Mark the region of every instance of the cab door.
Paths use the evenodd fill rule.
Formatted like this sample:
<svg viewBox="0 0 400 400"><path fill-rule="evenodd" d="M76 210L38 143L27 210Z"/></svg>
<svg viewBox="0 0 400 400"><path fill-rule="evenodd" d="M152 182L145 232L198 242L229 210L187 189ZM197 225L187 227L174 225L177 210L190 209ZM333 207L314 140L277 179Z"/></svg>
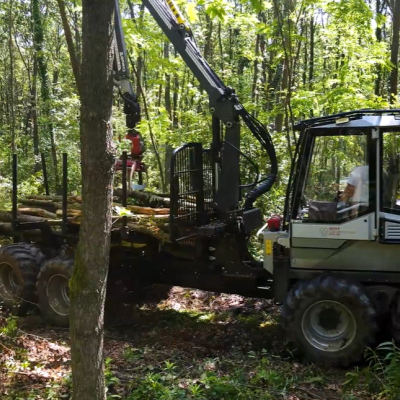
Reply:
<svg viewBox="0 0 400 400"><path fill-rule="evenodd" d="M332 129L321 128L310 131L302 152L303 158L299 163L297 171L299 177L296 183L290 226L291 267L296 269L347 270L375 269L378 261L372 257L377 253L371 254L372 244L377 242L376 185L378 136L376 131L369 126L364 128L347 127ZM343 198L343 193L348 193L347 198ZM354 191L348 192L352 186Z"/></svg>
<svg viewBox="0 0 400 400"><path fill-rule="evenodd" d="M379 186L380 192L378 209L380 222L379 233L380 242L388 244L400 244L400 128L395 129L387 129L381 131L379 155L380 173Z"/></svg>

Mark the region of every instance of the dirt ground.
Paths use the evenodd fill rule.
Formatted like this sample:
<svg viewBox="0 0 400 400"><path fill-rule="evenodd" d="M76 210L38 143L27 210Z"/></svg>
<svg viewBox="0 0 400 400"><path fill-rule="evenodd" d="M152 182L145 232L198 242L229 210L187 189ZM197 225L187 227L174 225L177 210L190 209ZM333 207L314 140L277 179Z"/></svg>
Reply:
<svg viewBox="0 0 400 400"><path fill-rule="evenodd" d="M361 387L344 391L347 370L322 368L302 363L284 339L279 324L279 308L269 300L244 298L240 296L219 294L174 287L166 300L156 305L139 307L129 306L108 309L108 321L105 338L108 394L109 398L134 399L230 399L339 400L372 399ZM45 326L39 315L32 315L19 319L10 318L0 311L0 398L4 400L68 399L71 395L70 355L68 330Z"/></svg>

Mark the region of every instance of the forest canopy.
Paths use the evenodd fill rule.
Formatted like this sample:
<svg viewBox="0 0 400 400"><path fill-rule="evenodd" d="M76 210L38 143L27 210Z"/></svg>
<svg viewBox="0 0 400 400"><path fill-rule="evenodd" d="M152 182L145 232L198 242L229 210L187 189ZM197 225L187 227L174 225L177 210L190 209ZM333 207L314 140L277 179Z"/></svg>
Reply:
<svg viewBox="0 0 400 400"><path fill-rule="evenodd" d="M300 119L363 108L388 108L397 106L400 0L340 0L330 1L290 0L195 0L187 1L177 0L178 4L191 26L198 44L204 56L227 86L234 87L241 103L271 130L279 161L280 177L269 199L269 205L281 204L296 140L292 125ZM33 195L42 192L43 179L40 161L42 152L46 158L52 192L60 185L62 152L67 152L69 159L69 191L80 193L79 96L73 67L79 67L82 58L81 3L77 0L8 0L0 3L0 135L2 201L9 201L12 152L19 155L20 192ZM142 107L142 120L138 127L147 145L144 162L149 166L148 189L161 192L168 191L168 156L173 148L190 141L200 141L207 145L211 140L211 120L208 108L208 97L149 13L138 0L122 0L121 7L133 84ZM122 101L115 90L113 121L114 135L118 154L128 148L124 138L126 129ZM242 129L242 150L263 167L269 161L251 135Z"/></svg>

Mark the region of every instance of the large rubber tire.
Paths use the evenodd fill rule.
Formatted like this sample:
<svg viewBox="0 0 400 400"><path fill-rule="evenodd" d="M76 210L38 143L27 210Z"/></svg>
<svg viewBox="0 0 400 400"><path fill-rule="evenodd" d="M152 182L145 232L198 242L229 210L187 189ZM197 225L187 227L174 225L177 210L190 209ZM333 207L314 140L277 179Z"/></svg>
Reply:
<svg viewBox="0 0 400 400"><path fill-rule="evenodd" d="M39 307L43 317L48 323L62 327L69 327L69 282L72 276L74 265L74 260L66 256L60 256L49 260L43 265L37 280L37 292L39 300Z"/></svg>
<svg viewBox="0 0 400 400"><path fill-rule="evenodd" d="M289 291L282 309L282 323L289 340L293 342L304 358L308 361L331 366L348 366L362 360L366 346L373 345L378 330L376 320L376 313L372 302L361 285L341 279L325 275L312 280L299 282Z"/></svg>
<svg viewBox="0 0 400 400"><path fill-rule="evenodd" d="M39 248L32 244L24 243L17 243L4 246L0 248L0 305L15 315L20 316L24 316L33 307L37 300L35 287L38 274L45 257Z"/></svg>

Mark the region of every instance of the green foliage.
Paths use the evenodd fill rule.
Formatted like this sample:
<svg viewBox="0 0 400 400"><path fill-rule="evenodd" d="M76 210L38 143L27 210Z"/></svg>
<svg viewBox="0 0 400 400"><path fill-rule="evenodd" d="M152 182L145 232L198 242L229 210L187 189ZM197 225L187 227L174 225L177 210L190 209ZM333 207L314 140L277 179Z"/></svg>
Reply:
<svg viewBox="0 0 400 400"><path fill-rule="evenodd" d="M3 337L10 338L14 338L16 337L18 332L18 328L17 324L18 318L14 316L11 316L6 319L4 326L0 326L0 338Z"/></svg>
<svg viewBox="0 0 400 400"><path fill-rule="evenodd" d="M353 371L346 374L347 378L345 385L348 390L353 388L361 384L367 388L369 394L374 396L374 398L378 399L397 400L400 392L400 348L393 342L386 342L379 345L376 350L370 348L366 350L366 359L368 363L367 367L361 369L357 368Z"/></svg>
<svg viewBox="0 0 400 400"><path fill-rule="evenodd" d="M202 400L226 400L234 398L243 400L274 399L283 395L296 381L295 377L289 376L272 369L267 358L258 358L258 355L250 354L249 357L257 359L257 363L249 371L239 365L229 374L224 374L218 371L219 359L211 360L195 366L199 378L193 379L182 377L175 364L166 359L164 367L155 368L142 379L134 380L131 385L131 391L127 400L148 400L152 399L177 400L197 399Z"/></svg>
<svg viewBox="0 0 400 400"><path fill-rule="evenodd" d="M372 4L361 0L283 2L251 0L193 0L189 2L178 0L178 5L190 24L200 48L209 63L226 84L236 89L242 103L271 129L279 161L279 179L272 192L258 202L265 214L278 212L283 200L296 138L291 129L296 119L358 108L383 108L389 106L388 77L393 67L390 63L390 35L384 35L382 42L376 39L373 23L390 33L391 18L386 9L377 15ZM1 182L9 182L11 175L10 141L13 130L20 162L19 181L34 193L44 193L41 172L35 172L38 162L33 153L33 128L32 109L35 105L31 94L35 83L38 116L39 150L46 155L51 190L55 191L55 174L61 177L61 152L67 152L69 157L69 191L79 193L81 189L79 133L79 103L58 8L56 2L46 2L13 0L14 19L9 20L10 1L2 2L0 8L0 128ZM121 1L124 31L130 59L134 87L141 86L142 122L138 128L148 145L144 160L149 167L149 190L163 191L161 174L166 168L166 151L191 141L199 141L208 146L211 140L211 124L207 95L174 50L150 14L140 10L141 0ZM116 154L130 149L125 137L125 119L121 100L115 91L113 119ZM269 161L247 129L242 130L242 150L261 166L261 175L268 173ZM77 54L81 58L81 2L66 0L67 17L71 25ZM251 182L255 173L242 159L242 182ZM13 54L14 85L10 96L10 54ZM8 34L10 23L13 27L13 40L10 53ZM8 188L0 192L0 200L7 204ZM10 106L11 94L15 110L15 122L11 119ZM34 55L39 61L37 76L34 77ZM379 93L375 94L379 68L381 72ZM141 58L141 77L138 83L138 62ZM52 145L57 153L57 160L52 159ZM50 130L55 137L51 144Z"/></svg>
<svg viewBox="0 0 400 400"><path fill-rule="evenodd" d="M116 399L121 399L121 396L111 393L110 394L110 389L112 389L112 391L115 391L115 387L119 385L120 384L120 380L116 377L115 377L114 373L111 368L111 362L112 362L111 358L107 357L105 361L105 373L104 371L105 380L107 391L107 400Z"/></svg>

